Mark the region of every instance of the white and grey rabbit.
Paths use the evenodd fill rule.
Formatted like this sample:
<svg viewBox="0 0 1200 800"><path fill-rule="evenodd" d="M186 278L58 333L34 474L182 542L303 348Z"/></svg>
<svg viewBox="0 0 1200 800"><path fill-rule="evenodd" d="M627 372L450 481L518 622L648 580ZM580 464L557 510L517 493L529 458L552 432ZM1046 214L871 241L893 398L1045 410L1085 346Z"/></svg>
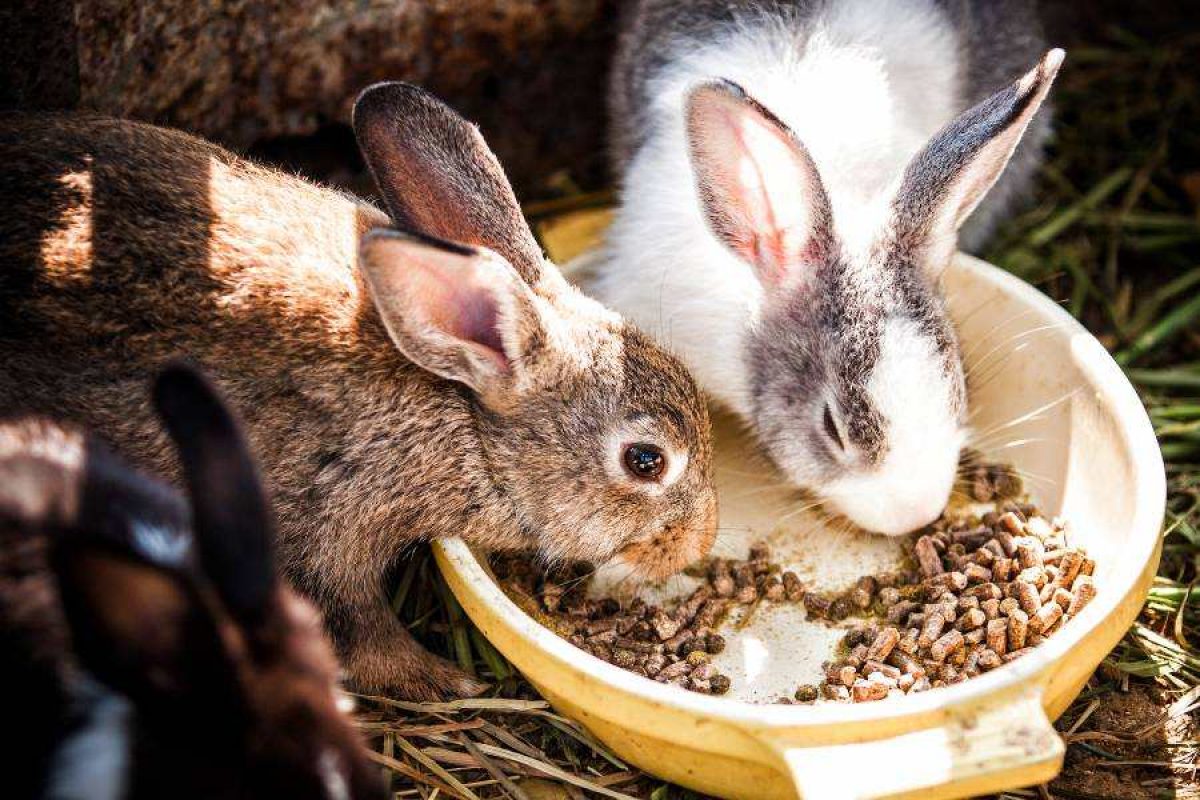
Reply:
<svg viewBox="0 0 1200 800"><path fill-rule="evenodd" d="M960 351L937 284L956 248L958 231L973 213L968 246L979 242L1032 180L1048 130L1046 115L1035 118L1064 55L1053 49L1018 80L1044 50L1030 3L869 0L786 2L642 0L627 10L611 88L615 163L623 180L621 205L596 268L595 293L680 355L706 391L750 423L771 458L794 484L813 490L826 506L868 530L897 535L934 520L949 498L966 432L966 391Z"/></svg>

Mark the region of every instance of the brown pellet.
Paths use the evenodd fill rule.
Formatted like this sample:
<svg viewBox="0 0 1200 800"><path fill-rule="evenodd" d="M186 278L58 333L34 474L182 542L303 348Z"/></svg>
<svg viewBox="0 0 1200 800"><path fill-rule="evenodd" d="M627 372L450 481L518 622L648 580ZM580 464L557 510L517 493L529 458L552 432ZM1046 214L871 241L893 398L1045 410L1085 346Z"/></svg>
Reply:
<svg viewBox="0 0 1200 800"><path fill-rule="evenodd" d="M944 571L941 558L935 546L933 538L927 535L919 537L914 547L914 555L917 560L919 569L926 579L940 574Z"/></svg>
<svg viewBox="0 0 1200 800"><path fill-rule="evenodd" d="M941 635L946 622L945 618L939 611L935 610L930 613L926 614L918 640L918 645L923 648L926 648L933 644Z"/></svg>
<svg viewBox="0 0 1200 800"><path fill-rule="evenodd" d="M1051 599L1060 606L1065 611L1069 609L1074 600L1074 596L1067 589L1061 588L1056 588Z"/></svg>
<svg viewBox="0 0 1200 800"><path fill-rule="evenodd" d="M739 587L734 596L736 602L743 605L747 605L755 602L758 597L758 592L756 587L752 584Z"/></svg>
<svg viewBox="0 0 1200 800"><path fill-rule="evenodd" d="M950 572L945 572L927 579L925 582L927 586L934 588L941 588L950 589L956 591L963 591L967 586L967 577L963 572L955 570Z"/></svg>
<svg viewBox="0 0 1200 800"><path fill-rule="evenodd" d="M1002 659L1000 653L990 648L986 648L980 654L977 663L982 670L988 671L1002 665Z"/></svg>
<svg viewBox="0 0 1200 800"><path fill-rule="evenodd" d="M1017 557L1022 569L1026 569L1043 566L1044 549L1042 544L1039 540L1029 537L1024 537L1017 541Z"/></svg>
<svg viewBox="0 0 1200 800"><path fill-rule="evenodd" d="M1044 541L1053 535L1054 531L1052 527L1048 521L1042 517L1038 516L1029 516L1024 523L1024 528L1025 532L1040 542Z"/></svg>
<svg viewBox="0 0 1200 800"><path fill-rule="evenodd" d="M831 620L838 621L843 620L852 614L854 609L853 604L848 595L842 595L833 599L828 608L827 615Z"/></svg>
<svg viewBox="0 0 1200 800"><path fill-rule="evenodd" d="M867 702L881 700L887 697L888 688L885 684L871 682L863 679L856 680L851 688L852 697L855 702Z"/></svg>
<svg viewBox="0 0 1200 800"><path fill-rule="evenodd" d="M712 694L722 695L727 693L731 687L731 681L729 677L722 674L716 674L710 680L710 689Z"/></svg>
<svg viewBox="0 0 1200 800"><path fill-rule="evenodd" d="M1040 566L1035 566L1023 570L1018 574L1017 581L1033 584L1039 590L1048 582L1048 576L1044 568Z"/></svg>
<svg viewBox="0 0 1200 800"><path fill-rule="evenodd" d="M1003 619L997 618L989 621L986 626L986 638L987 646L993 651L1001 655L1007 651L1009 622Z"/></svg>
<svg viewBox="0 0 1200 800"><path fill-rule="evenodd" d="M1007 557L996 558L991 567L994 581L1005 582L1011 579L1016 562L1012 559Z"/></svg>
<svg viewBox="0 0 1200 800"><path fill-rule="evenodd" d="M687 675L694 667L685 660L681 660L676 662L669 664L660 670L655 677L659 681L664 682Z"/></svg>
<svg viewBox="0 0 1200 800"><path fill-rule="evenodd" d="M980 584L992 582L992 570L986 567L976 563L968 563L963 570L969 584Z"/></svg>
<svg viewBox="0 0 1200 800"><path fill-rule="evenodd" d="M919 604L913 601L903 600L888 608L886 615L887 622L897 625L903 625L910 614L919 608Z"/></svg>
<svg viewBox="0 0 1200 800"><path fill-rule="evenodd" d="M862 667L862 672L869 676L873 673L880 673L893 680L898 679L902 673L900 669L895 666L874 660L867 660Z"/></svg>
<svg viewBox="0 0 1200 800"><path fill-rule="evenodd" d="M803 603L809 616L816 617L823 617L827 616L832 600L820 594L810 591L803 594Z"/></svg>
<svg viewBox="0 0 1200 800"><path fill-rule="evenodd" d="M814 685L807 684L799 686L794 695L794 699L800 702L807 703L815 702L819 696L819 689Z"/></svg>
<svg viewBox="0 0 1200 800"><path fill-rule="evenodd" d="M1071 591L1073 599L1066 612L1074 618L1095 596L1096 592L1094 580L1090 575L1080 574L1073 583Z"/></svg>
<svg viewBox="0 0 1200 800"><path fill-rule="evenodd" d="M844 685L848 687L853 685L857 677L857 671L853 666L847 665L840 668L838 675L839 681Z"/></svg>
<svg viewBox="0 0 1200 800"><path fill-rule="evenodd" d="M1029 623L1029 631L1036 634L1043 634L1051 630L1063 615L1063 608L1056 603L1048 603L1041 607L1035 615L1030 618Z"/></svg>
<svg viewBox="0 0 1200 800"><path fill-rule="evenodd" d="M980 606L988 620L995 620L999 618L1000 614L1000 600L996 598L991 598L982 602Z"/></svg>
<svg viewBox="0 0 1200 800"><path fill-rule="evenodd" d="M964 640L969 645L974 645L982 643L985 638L985 627L979 627L974 629L964 632Z"/></svg>
<svg viewBox="0 0 1200 800"><path fill-rule="evenodd" d="M1014 595L1023 611L1029 615L1036 614L1041 605L1038 591L1035 585L1024 581L1018 581L1013 584L1014 588Z"/></svg>
<svg viewBox="0 0 1200 800"><path fill-rule="evenodd" d="M877 588L876 580L870 576L864 576L859 578L849 595L850 599L854 606L861 610L866 610L872 605Z"/></svg>
<svg viewBox="0 0 1200 800"><path fill-rule="evenodd" d="M964 596L977 598L981 601L992 600L1000 600L1003 596L1003 592L997 584L993 582L989 582L970 587L964 592Z"/></svg>
<svg viewBox="0 0 1200 800"><path fill-rule="evenodd" d="M974 608L962 614L956 623L956 629L964 632L980 628L986 621L986 616L982 610Z"/></svg>
<svg viewBox="0 0 1200 800"><path fill-rule="evenodd" d="M867 658L871 660L881 661L885 661L900 640L901 636L897 629L889 626L881 630L868 649Z"/></svg>
<svg viewBox="0 0 1200 800"><path fill-rule="evenodd" d="M660 641L665 641L671 638L677 634L683 623L664 611L660 610L652 616L650 622L655 634Z"/></svg>
<svg viewBox="0 0 1200 800"><path fill-rule="evenodd" d="M946 633L930 646L929 651L931 659L936 662L943 662L949 656L963 647L964 643L964 639L962 633L957 630L952 629Z"/></svg>
<svg viewBox="0 0 1200 800"><path fill-rule="evenodd" d="M656 676L668 663L666 655L658 653L654 653L647 656L644 666L646 673L651 677Z"/></svg>
<svg viewBox="0 0 1200 800"><path fill-rule="evenodd" d="M901 640L896 646L896 649L910 656L915 655L919 650L919 630L916 628L908 628Z"/></svg>
<svg viewBox="0 0 1200 800"><path fill-rule="evenodd" d="M786 600L793 602L798 602L803 598L804 592L803 586L799 578L794 571L783 571L781 576L784 588Z"/></svg>
<svg viewBox="0 0 1200 800"><path fill-rule="evenodd" d="M926 670L919 659L897 647L889 656L888 662L895 666L905 674L916 676L922 676L926 674Z"/></svg>
<svg viewBox="0 0 1200 800"><path fill-rule="evenodd" d="M1008 618L1008 651L1022 650L1026 645L1028 630L1029 618L1025 611L1019 608L1012 610Z"/></svg>
<svg viewBox="0 0 1200 800"><path fill-rule="evenodd" d="M1011 536L1018 536L1024 534L1024 527L1020 518L1014 513L1010 511L1001 515L998 521L998 525ZM1007 546L1005 548L1007 554L1012 555ZM1005 543L1001 541L1002 546Z"/></svg>

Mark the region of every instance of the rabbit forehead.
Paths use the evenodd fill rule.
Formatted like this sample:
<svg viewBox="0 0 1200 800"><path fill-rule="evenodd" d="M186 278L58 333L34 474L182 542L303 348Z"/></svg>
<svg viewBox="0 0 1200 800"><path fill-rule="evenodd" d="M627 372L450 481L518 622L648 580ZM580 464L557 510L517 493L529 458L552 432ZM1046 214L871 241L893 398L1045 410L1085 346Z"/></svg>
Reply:
<svg viewBox="0 0 1200 800"><path fill-rule="evenodd" d="M945 401L936 404L937 413L956 421L965 403L961 382L957 344L940 296L921 269L896 254L875 250L857 255L841 252L837 257L812 268L810 275L790 290L788 296L770 304L752 340L751 353L760 384L785 363L788 367L783 391L838 403L852 441L871 459L881 458L887 446L890 426L907 423L907 411L893 402L886 388L897 383L912 384L916 375L943 376Z"/></svg>

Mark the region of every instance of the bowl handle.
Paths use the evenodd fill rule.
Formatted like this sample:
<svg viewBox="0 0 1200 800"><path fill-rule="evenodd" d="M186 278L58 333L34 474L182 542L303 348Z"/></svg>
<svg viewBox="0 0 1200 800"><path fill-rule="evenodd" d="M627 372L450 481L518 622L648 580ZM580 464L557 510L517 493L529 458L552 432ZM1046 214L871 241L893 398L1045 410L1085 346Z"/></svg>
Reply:
<svg viewBox="0 0 1200 800"><path fill-rule="evenodd" d="M858 800L914 797L922 800L977 795L1044 782L1055 776L1061 768L1065 748L1042 707L1040 687L965 711L951 711L949 718L937 726L884 739L823 746L798 746L789 744L781 732L759 734L783 761L799 795L804 800Z"/></svg>

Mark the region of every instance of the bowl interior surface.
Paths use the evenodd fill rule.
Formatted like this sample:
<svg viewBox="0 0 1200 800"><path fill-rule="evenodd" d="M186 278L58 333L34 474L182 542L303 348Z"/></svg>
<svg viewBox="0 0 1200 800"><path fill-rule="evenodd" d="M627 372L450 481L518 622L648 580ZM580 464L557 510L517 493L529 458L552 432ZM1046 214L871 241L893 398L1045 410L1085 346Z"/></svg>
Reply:
<svg viewBox="0 0 1200 800"><path fill-rule="evenodd" d="M1098 599L1030 656L965 684L865 707L819 704L815 707L756 706L699 696L620 671L556 639L502 596L486 569L460 541L441 544L446 568L460 572L462 590L473 593L476 609L503 607L488 623L504 628L502 637L522 638L525 658L554 663L554 670L578 671L613 690L676 709L767 723L861 721L935 708L1029 678L1069 655L1093 660L1072 670L1071 686L1079 669L1090 670L1104 653L1071 650L1106 620L1110 647L1136 612L1138 593L1156 556L1164 490L1161 462L1153 434L1137 396L1101 345L1054 303L1023 282L976 259L960 256L942 278L968 372L974 444L988 457L1018 467L1031 497L1047 515L1061 515L1071 524L1071 537L1097 560ZM828 524L806 506L812 502L785 485L734 420L718 415L715 431L721 531L715 553L725 555L743 553L753 541L766 538L773 546L775 559L798 572L811 589L840 589L861 575L894 567L900 560L900 541ZM759 703L790 694L798 684L815 682L841 631L805 619L801 607L762 605L744 627L736 616L726 624L728 647L716 663L733 679L733 698ZM695 580L682 575L661 585L638 590L652 600L689 591ZM538 684L538 664L517 663Z"/></svg>

